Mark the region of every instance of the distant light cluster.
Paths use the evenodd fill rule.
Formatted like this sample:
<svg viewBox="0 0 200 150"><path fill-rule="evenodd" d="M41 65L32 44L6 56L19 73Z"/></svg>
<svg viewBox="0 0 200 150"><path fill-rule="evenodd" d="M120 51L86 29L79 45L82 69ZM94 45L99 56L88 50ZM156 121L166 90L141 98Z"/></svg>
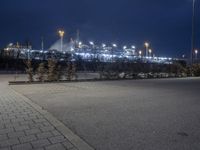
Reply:
<svg viewBox="0 0 200 150"><path fill-rule="evenodd" d="M162 57L157 57L154 55L152 55L152 50L148 49L146 55L143 55L144 51L140 50L137 51L135 46L133 44L129 49L126 45L121 48L116 45L118 44L113 43L110 47L103 43L100 47L96 45L91 41L90 40L89 45L83 44L83 42L77 41L79 42L68 43L68 47L62 45L63 50L59 49L39 50L34 50L30 47L23 47L10 44L8 46L5 50L8 54L15 58L24 59L43 60L47 60L50 58L56 59L59 61L63 61L74 60L72 61L80 60L89 61L110 62L123 61L130 62L134 62L138 61L148 63L165 63L169 64L172 63L173 59L172 58ZM145 43L145 48L147 48L147 43ZM149 43L148 46L149 47Z"/></svg>

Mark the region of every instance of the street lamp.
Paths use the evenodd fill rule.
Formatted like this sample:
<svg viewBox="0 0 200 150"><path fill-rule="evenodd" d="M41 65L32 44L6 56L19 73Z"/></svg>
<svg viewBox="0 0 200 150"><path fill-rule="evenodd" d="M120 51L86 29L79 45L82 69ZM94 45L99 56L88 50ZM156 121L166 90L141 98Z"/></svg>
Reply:
<svg viewBox="0 0 200 150"><path fill-rule="evenodd" d="M90 41L89 44L93 46L94 46L94 42Z"/></svg>
<svg viewBox="0 0 200 150"><path fill-rule="evenodd" d="M146 56L147 58L148 54L149 43L147 42L144 43L146 50Z"/></svg>
<svg viewBox="0 0 200 150"><path fill-rule="evenodd" d="M102 46L104 49L106 46L106 44L103 43Z"/></svg>
<svg viewBox="0 0 200 150"><path fill-rule="evenodd" d="M195 40L195 4L196 0L193 0L192 7L192 31L191 46L191 66L193 63L193 55Z"/></svg>
<svg viewBox="0 0 200 150"><path fill-rule="evenodd" d="M124 51L126 48L127 50L127 46L123 46Z"/></svg>
<svg viewBox="0 0 200 150"><path fill-rule="evenodd" d="M117 47L117 44L113 43L112 46L114 47L111 49L112 61L113 63L113 48L118 48Z"/></svg>
<svg viewBox="0 0 200 150"><path fill-rule="evenodd" d="M142 51L140 49L139 54L140 58L142 55Z"/></svg>
<svg viewBox="0 0 200 150"><path fill-rule="evenodd" d="M195 52L195 57L197 60L198 56L198 50L197 49L193 52Z"/></svg>
<svg viewBox="0 0 200 150"><path fill-rule="evenodd" d="M133 45L130 47L133 49L137 48Z"/></svg>
<svg viewBox="0 0 200 150"><path fill-rule="evenodd" d="M89 43L92 47L92 51L94 51L93 54L93 58L96 58L96 52L95 45L93 41L90 41Z"/></svg>
<svg viewBox="0 0 200 150"><path fill-rule="evenodd" d="M149 55L151 58L152 49L149 49Z"/></svg>
<svg viewBox="0 0 200 150"><path fill-rule="evenodd" d="M58 32L61 39L61 52L63 49L63 39L65 32L63 30L59 30L59 32Z"/></svg>
<svg viewBox="0 0 200 150"><path fill-rule="evenodd" d="M81 48L82 44L82 42L79 42L78 45L79 48Z"/></svg>
<svg viewBox="0 0 200 150"><path fill-rule="evenodd" d="M117 44L112 44L112 46L116 48L117 46Z"/></svg>

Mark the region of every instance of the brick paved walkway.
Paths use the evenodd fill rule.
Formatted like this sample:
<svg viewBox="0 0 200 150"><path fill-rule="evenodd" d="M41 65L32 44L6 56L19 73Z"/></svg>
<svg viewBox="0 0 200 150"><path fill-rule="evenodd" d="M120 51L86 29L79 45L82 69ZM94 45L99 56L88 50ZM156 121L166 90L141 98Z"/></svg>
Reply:
<svg viewBox="0 0 200 150"><path fill-rule="evenodd" d="M0 83L0 150L28 150L32 149L39 150L76 150L80 149L85 150L93 149L82 141L60 122L58 121L46 111L41 109L40 107L33 103L25 97L17 93L4 83Z"/></svg>

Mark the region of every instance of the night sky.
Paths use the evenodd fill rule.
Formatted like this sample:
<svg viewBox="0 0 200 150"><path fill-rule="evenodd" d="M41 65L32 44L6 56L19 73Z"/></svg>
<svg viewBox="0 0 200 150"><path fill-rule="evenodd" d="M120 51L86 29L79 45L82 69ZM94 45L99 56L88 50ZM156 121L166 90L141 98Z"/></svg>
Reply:
<svg viewBox="0 0 200 150"><path fill-rule="evenodd" d="M0 0L0 47L5 47L10 42L16 43L17 42L23 43L27 40L31 41L34 49L39 49L42 35L45 40L45 48L48 48L59 38L57 32L60 27L66 31L66 40L76 36L76 30L80 29L80 39L85 42L91 40L98 44L103 43L109 44L114 42L120 45L136 45L137 48L142 49L144 41L149 41L155 53L160 56L165 56L178 57L184 54L189 54L191 43L191 27L192 5L192 0ZM197 0L196 11L196 48L200 48L200 0Z"/></svg>

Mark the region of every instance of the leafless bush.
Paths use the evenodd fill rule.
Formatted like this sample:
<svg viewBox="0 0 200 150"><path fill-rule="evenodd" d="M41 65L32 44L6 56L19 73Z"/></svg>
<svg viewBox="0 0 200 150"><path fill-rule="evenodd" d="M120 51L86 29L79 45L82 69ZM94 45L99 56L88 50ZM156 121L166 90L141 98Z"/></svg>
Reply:
<svg viewBox="0 0 200 150"><path fill-rule="evenodd" d="M33 82L34 81L33 76L34 74L32 66L31 60L27 60L29 61L25 61L26 68L26 72L28 75L28 80L29 82Z"/></svg>

